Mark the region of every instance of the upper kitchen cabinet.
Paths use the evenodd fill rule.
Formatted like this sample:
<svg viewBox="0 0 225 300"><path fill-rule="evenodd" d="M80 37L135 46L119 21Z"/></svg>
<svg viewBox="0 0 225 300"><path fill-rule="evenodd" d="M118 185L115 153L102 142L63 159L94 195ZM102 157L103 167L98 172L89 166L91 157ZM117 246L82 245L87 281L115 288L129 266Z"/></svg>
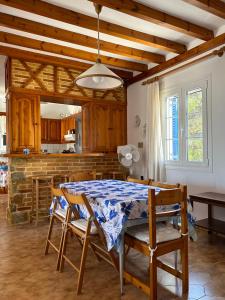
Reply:
<svg viewBox="0 0 225 300"><path fill-rule="evenodd" d="M108 104L98 103L88 103L82 107L82 146L83 152L116 152L118 145L122 145L126 143L126 107L123 105Z"/></svg>
<svg viewBox="0 0 225 300"><path fill-rule="evenodd" d="M41 121L41 141L44 145L44 143L49 144L53 144L55 143L60 144L61 142L61 120L59 119L50 119L42 118Z"/></svg>
<svg viewBox="0 0 225 300"><path fill-rule="evenodd" d="M40 140L41 142L40 133L40 100L39 96L30 94L20 93L15 93L13 92L8 95L7 104L7 125L9 137L8 138L8 152L14 153L23 152L23 148L28 148L32 152L39 152L40 148Z"/></svg>
<svg viewBox="0 0 225 300"><path fill-rule="evenodd" d="M67 117L61 120L61 141L63 142L65 141L64 136L65 135L72 130L76 128L76 122L75 115L74 115Z"/></svg>
<svg viewBox="0 0 225 300"><path fill-rule="evenodd" d="M126 128L127 121L126 114L126 110L124 106L111 106L110 108L109 123L109 131L110 129L109 136L109 148L111 152L116 152L117 150L117 146L126 144L127 136L126 137L127 127Z"/></svg>

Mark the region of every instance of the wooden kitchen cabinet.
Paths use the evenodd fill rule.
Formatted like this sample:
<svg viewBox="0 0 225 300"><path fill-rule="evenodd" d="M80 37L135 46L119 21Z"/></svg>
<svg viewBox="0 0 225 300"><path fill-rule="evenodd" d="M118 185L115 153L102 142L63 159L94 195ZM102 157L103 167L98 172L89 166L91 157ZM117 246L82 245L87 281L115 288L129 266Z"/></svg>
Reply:
<svg viewBox="0 0 225 300"><path fill-rule="evenodd" d="M48 144L61 143L61 120L57 119L48 119L42 118L41 121L41 142L44 143Z"/></svg>
<svg viewBox="0 0 225 300"><path fill-rule="evenodd" d="M120 107L114 106L110 108L109 123L110 133L109 146L110 152L116 152L117 150L117 146L126 144L126 134L127 130L126 123L126 111L124 107Z"/></svg>
<svg viewBox="0 0 225 300"><path fill-rule="evenodd" d="M48 122L48 138L51 143L60 143L61 141L61 120L55 119L49 119Z"/></svg>
<svg viewBox="0 0 225 300"><path fill-rule="evenodd" d="M23 93L15 93L13 92L8 95L7 104L7 131L9 135L8 140L9 142L7 146L10 153L22 153L24 148L28 148L32 153L39 152L40 148L40 135L41 131L40 120L40 99L38 95L35 95Z"/></svg>
<svg viewBox="0 0 225 300"><path fill-rule="evenodd" d="M41 143L43 144L48 143L48 119L41 118Z"/></svg>
<svg viewBox="0 0 225 300"><path fill-rule="evenodd" d="M61 141L64 142L64 135L68 134L68 131L76 128L75 114L71 116L67 117L61 120Z"/></svg>
<svg viewBox="0 0 225 300"><path fill-rule="evenodd" d="M90 152L92 147L92 139L91 121L91 111L92 107L89 103L82 106L82 144L82 152Z"/></svg>
<svg viewBox="0 0 225 300"><path fill-rule="evenodd" d="M83 152L116 152L118 145L122 145L126 144L126 107L123 105L108 104L94 103L89 103L82 106L82 148Z"/></svg>
<svg viewBox="0 0 225 300"><path fill-rule="evenodd" d="M109 143L111 132L109 117L110 112L109 111L109 107L108 105L104 105L98 104L99 105L94 105L93 108L92 112L94 120L94 124L93 131L94 129L93 135L94 133L93 145L94 151L98 152L102 152L109 151Z"/></svg>

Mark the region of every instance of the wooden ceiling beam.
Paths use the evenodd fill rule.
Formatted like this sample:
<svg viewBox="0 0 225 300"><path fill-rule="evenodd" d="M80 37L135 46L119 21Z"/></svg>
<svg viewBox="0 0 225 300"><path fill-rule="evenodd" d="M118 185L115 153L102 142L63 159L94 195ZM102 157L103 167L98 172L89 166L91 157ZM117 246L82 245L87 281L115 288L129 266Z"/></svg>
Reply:
<svg viewBox="0 0 225 300"><path fill-rule="evenodd" d="M83 71L87 69L91 66L91 64L59 57L43 54L38 53L25 50L17 49L17 48L0 45L0 55L8 56L8 57L27 60L27 61L36 62L47 64L51 64L55 66L57 66L69 68L78 70ZM133 77L133 73L128 71L110 68L110 69L118 75L125 80L131 79Z"/></svg>
<svg viewBox="0 0 225 300"><path fill-rule="evenodd" d="M209 41L203 43L191 49L186 52L166 61L166 62L154 67L150 69L146 72L144 72L134 77L128 81L128 85L130 85L134 83L142 80L157 74L177 65L195 57L213 49L221 45L225 44L225 33L222 34Z"/></svg>
<svg viewBox="0 0 225 300"><path fill-rule="evenodd" d="M24 47L39 50L71 57L88 61L96 62L97 58L97 54L89 52L60 45L29 38L13 34L0 31L0 42ZM105 64L111 66L115 66L121 68L143 72L148 68L146 64L143 64L106 56L101 55L101 61Z"/></svg>
<svg viewBox="0 0 225 300"><path fill-rule="evenodd" d="M182 0L193 5L199 8L215 15L224 19L225 17L225 4L223 1L217 0Z"/></svg>
<svg viewBox="0 0 225 300"><path fill-rule="evenodd" d="M26 32L59 40L92 48L97 49L97 39L89 36L76 33L66 30L58 28L48 25L28 20L18 17L9 15L4 13L0 13L0 25L13 29L20 30ZM101 40L100 45L101 50L112 53L117 54L141 61L147 61L155 63L160 63L165 61L165 57L159 54L141 50L128 47L108 42Z"/></svg>
<svg viewBox="0 0 225 300"><path fill-rule="evenodd" d="M203 40L208 41L214 37L213 31L203 27L173 16L145 5L139 3L132 0L125 0L127 1L119 0L89 0L95 3L118 11L156 24L188 35Z"/></svg>
<svg viewBox="0 0 225 300"><path fill-rule="evenodd" d="M96 31L97 27L97 22L96 18L95 18L70 10L45 2L38 0L29 1L17 0L0 0L0 4L19 9L25 11L60 21L92 30ZM127 28L114 24L101 20L100 25L100 31L103 33L124 39L146 45L152 47L167 51L172 52L179 54L184 52L186 50L186 46L180 43L141 32Z"/></svg>

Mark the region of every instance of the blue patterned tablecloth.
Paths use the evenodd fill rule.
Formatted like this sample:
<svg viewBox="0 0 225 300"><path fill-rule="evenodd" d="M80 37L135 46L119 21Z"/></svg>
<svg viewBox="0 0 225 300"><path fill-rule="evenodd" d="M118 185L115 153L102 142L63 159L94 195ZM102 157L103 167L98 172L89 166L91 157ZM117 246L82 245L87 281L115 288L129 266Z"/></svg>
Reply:
<svg viewBox="0 0 225 300"><path fill-rule="evenodd" d="M96 218L103 230L109 250L118 245L120 235L128 219L132 219L147 218L147 214L148 206L147 202L148 196L148 190L154 187L135 183L116 180L94 180L92 181L85 181L66 183L60 184L60 188L66 188L70 193L77 194L85 193L85 194L91 205ZM81 218L87 218L88 214L86 210L83 206L79 206L78 208ZM60 202L61 208L66 209L67 203L64 197L61 197ZM189 220L190 226L193 221L192 217L189 213ZM166 209L165 206L156 208L159 210ZM160 188L155 188L156 192L160 192ZM53 201L50 210L51 212L53 205Z"/></svg>

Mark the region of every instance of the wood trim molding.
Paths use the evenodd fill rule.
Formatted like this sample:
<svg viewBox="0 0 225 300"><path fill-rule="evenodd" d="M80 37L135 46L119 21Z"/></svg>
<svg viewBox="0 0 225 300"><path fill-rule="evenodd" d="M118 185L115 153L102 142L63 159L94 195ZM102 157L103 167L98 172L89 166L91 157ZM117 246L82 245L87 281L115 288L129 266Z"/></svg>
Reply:
<svg viewBox="0 0 225 300"><path fill-rule="evenodd" d="M68 67L83 71L84 70L85 70L91 66L91 64L59 57L52 56L50 55L42 54L25 50L19 49L13 47L9 47L0 45L0 54L3 55L13 58L24 59L35 62L39 62L64 67ZM128 71L110 68L110 69L121 77L126 80L131 78L133 77L133 73Z"/></svg>
<svg viewBox="0 0 225 300"><path fill-rule="evenodd" d="M21 36L15 34L7 33L0 31L0 42L6 43L33 49L38 50L44 51L56 54L64 55L70 57L89 61L96 62L97 58L97 54L73 48L60 45L29 38ZM142 72L147 70L147 65L145 64L134 62L129 61L111 57L101 55L101 60L104 64L137 71Z"/></svg>
<svg viewBox="0 0 225 300"><path fill-rule="evenodd" d="M96 31L96 18L95 18L70 10L42 1L38 0L29 1L17 0L0 0L0 4L15 8L32 13L33 13L70 24L82 27ZM105 21L101 21L100 31L106 34L121 38L149 46L176 53L182 53L186 50L186 46L180 43L169 40L152 35L143 33L138 31L127 28L114 24Z"/></svg>
<svg viewBox="0 0 225 300"><path fill-rule="evenodd" d="M219 0L183 0L183 1L193 5L199 8L215 15L224 19L225 17L225 3Z"/></svg>
<svg viewBox="0 0 225 300"><path fill-rule="evenodd" d="M95 103L115 105L118 106L125 107L127 106L127 102L123 102L115 101L105 100L101 98L94 98L81 96L71 95L64 95L60 93L51 92L40 90L25 89L21 88L10 87L8 90L8 94L12 93L25 93L30 95L34 95L43 96L47 100L41 100L44 102L60 103L72 105L81 105L81 106L89 102L93 102Z"/></svg>
<svg viewBox="0 0 225 300"><path fill-rule="evenodd" d="M134 83L152 76L157 74L168 69L188 60L193 58L219 46L225 44L225 33L224 33L220 35L211 40L204 43L189 50L183 54L181 54L157 66L150 69L146 72L144 72L136 76L129 80L127 84L128 86Z"/></svg>
<svg viewBox="0 0 225 300"><path fill-rule="evenodd" d="M188 35L197 38L207 41L214 37L213 31L203 27L163 12L155 9L149 6L144 5L132 0L120 1L122 0L89 0L95 3L118 11L156 24Z"/></svg>
<svg viewBox="0 0 225 300"><path fill-rule="evenodd" d="M49 25L43 24L29 20L24 19L19 17L9 15L4 13L0 13L0 25L13 29L22 31L63 41L96 49L97 45L97 39L89 36L58 28ZM117 54L141 61L147 61L156 63L160 63L165 61L165 57L159 54L120 45L105 41L101 40L101 50L112 53Z"/></svg>

